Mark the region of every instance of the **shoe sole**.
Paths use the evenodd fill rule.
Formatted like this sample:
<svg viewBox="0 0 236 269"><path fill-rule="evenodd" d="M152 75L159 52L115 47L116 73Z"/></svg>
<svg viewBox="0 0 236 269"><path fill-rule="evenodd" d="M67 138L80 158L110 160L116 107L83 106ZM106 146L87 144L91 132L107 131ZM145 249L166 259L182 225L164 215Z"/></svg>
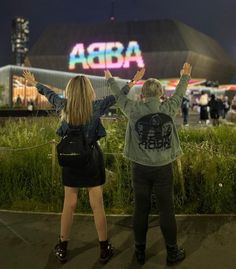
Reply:
<svg viewBox="0 0 236 269"><path fill-rule="evenodd" d="M174 266L178 264L184 260L185 258L185 257L182 259L174 262L166 261L166 265L169 266Z"/></svg>
<svg viewBox="0 0 236 269"><path fill-rule="evenodd" d="M99 259L100 263L105 264L111 259L114 254L113 252L112 254L105 259L100 259L102 258Z"/></svg>

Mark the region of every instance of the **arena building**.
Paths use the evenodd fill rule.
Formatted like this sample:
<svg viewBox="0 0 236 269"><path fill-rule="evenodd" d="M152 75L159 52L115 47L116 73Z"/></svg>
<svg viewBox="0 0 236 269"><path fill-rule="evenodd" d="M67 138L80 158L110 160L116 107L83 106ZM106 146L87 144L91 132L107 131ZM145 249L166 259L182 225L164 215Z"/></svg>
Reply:
<svg viewBox="0 0 236 269"><path fill-rule="evenodd" d="M236 65L230 57L218 43L210 37L180 22L172 20L151 20L149 21L141 21L119 22L113 21L100 24L96 23L91 24L83 23L69 25L67 24L55 25L48 27L31 49L27 60L31 66L40 68L56 70L60 71L84 73L99 76L103 76L103 69L110 69L114 75L126 79L130 79L138 68L146 66L146 77L169 78L175 78L179 76L179 71L185 60L193 65L193 71L192 76L196 78L204 78L222 83L229 83L236 71Z"/></svg>

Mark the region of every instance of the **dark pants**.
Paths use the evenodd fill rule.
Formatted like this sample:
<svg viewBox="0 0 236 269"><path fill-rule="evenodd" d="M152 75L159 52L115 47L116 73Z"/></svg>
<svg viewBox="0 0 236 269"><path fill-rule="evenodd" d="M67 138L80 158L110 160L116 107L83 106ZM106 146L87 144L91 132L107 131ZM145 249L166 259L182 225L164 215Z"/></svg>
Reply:
<svg viewBox="0 0 236 269"><path fill-rule="evenodd" d="M144 166L136 163L132 163L132 175L134 192L135 200L135 205L133 221L134 235L136 244L146 244L146 236L148 228L148 217L151 205L151 199L152 189L154 190L157 200L158 205L160 210L160 225L163 236L167 245L175 245L177 242L177 231L175 215L174 211L173 192L173 177L172 164L167 165L159 167Z"/></svg>
<svg viewBox="0 0 236 269"><path fill-rule="evenodd" d="M182 108L183 123L184 125L188 124L189 114L189 109L187 108Z"/></svg>

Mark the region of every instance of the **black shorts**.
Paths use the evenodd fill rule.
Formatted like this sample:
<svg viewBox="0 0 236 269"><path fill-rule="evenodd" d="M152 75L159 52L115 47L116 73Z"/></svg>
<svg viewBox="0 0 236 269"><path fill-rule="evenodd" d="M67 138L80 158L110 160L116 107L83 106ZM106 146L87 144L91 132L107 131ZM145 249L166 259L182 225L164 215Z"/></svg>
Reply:
<svg viewBox="0 0 236 269"><path fill-rule="evenodd" d="M90 187L99 186L105 183L105 169L103 155L101 150L98 144L96 143L94 147L92 157L90 161L87 165L82 168L80 168L62 167L62 181L64 186L75 187Z"/></svg>

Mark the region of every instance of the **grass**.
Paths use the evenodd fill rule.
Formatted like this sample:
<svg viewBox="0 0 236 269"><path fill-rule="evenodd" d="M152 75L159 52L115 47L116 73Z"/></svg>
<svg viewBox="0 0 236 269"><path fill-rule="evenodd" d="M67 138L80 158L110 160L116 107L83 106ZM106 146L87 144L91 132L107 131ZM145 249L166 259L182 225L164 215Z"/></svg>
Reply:
<svg viewBox="0 0 236 269"><path fill-rule="evenodd" d="M56 162L54 169L52 169L53 162L52 155L53 139L60 141L54 132L60 122L56 119L47 117L16 120L6 120L0 130L0 208L40 211L61 211L63 200L63 188L61 182L60 168ZM235 164L236 142L236 128L231 126L221 126L216 128L182 129L179 132L182 147L185 153L179 162L174 162L175 190L175 207L177 213L236 213L236 168ZM130 163L122 155L124 144L126 121L122 119L118 120L103 120L107 131L107 137L99 141L103 150L106 167L107 181L104 187L104 202L108 213L131 213L133 208L133 194L130 171ZM81 189L79 193L78 212L91 212L88 200L87 190ZM153 201L152 213L156 213L158 209Z"/></svg>

